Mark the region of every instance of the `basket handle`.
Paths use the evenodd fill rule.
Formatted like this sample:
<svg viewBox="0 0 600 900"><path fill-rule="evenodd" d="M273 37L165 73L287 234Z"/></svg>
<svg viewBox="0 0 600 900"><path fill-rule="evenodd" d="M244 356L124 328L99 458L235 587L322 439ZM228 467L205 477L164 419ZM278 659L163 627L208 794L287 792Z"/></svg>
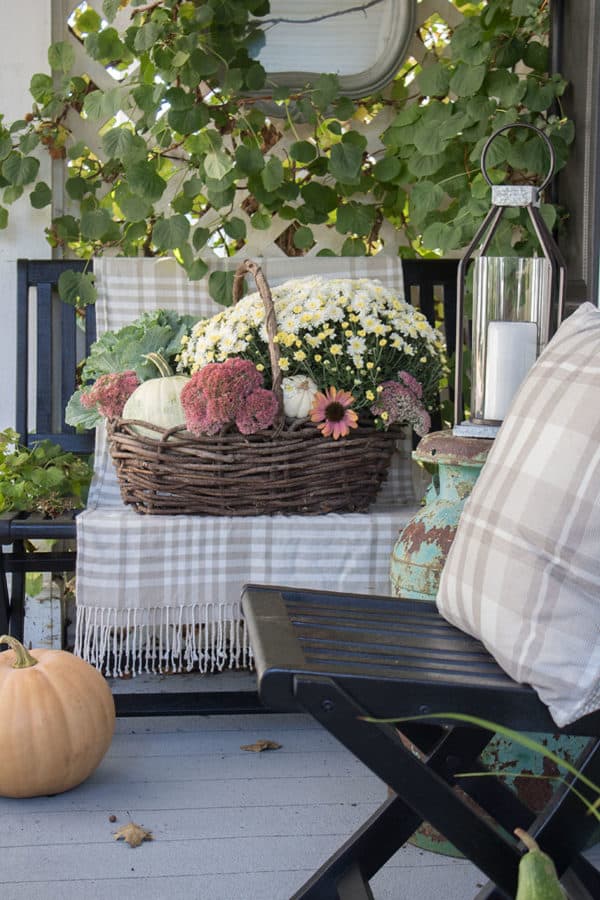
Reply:
<svg viewBox="0 0 600 900"><path fill-rule="evenodd" d="M270 289L261 267L250 259L242 261L235 271L232 291L234 305L241 299L243 292L243 280L246 273L253 275L257 289L265 308L265 323L272 374L272 389L278 402L279 412L276 427L283 425L284 417L283 405L282 374L279 363L279 347L275 340L277 332L277 323L273 301Z"/></svg>

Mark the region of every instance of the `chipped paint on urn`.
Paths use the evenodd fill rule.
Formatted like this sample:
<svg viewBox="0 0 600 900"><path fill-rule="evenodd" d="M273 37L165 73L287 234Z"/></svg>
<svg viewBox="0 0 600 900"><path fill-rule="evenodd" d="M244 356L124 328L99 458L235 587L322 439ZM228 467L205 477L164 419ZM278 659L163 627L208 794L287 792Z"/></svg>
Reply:
<svg viewBox="0 0 600 900"><path fill-rule="evenodd" d="M486 439L454 436L450 430L425 435L412 455L415 460L438 467L425 498L425 504L410 521L400 534L392 553L390 572L393 591L396 595L414 599L434 600L437 593L441 571L455 534L465 501L468 497L491 448L492 440Z"/></svg>

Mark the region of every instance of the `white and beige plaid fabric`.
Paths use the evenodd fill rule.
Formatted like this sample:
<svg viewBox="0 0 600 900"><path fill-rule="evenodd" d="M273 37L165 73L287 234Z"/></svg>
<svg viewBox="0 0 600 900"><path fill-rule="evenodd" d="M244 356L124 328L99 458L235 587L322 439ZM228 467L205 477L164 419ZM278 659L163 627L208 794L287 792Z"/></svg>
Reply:
<svg viewBox="0 0 600 900"><path fill-rule="evenodd" d="M537 362L518 393L465 508L442 575L437 603L440 611L449 621L481 640L511 678L534 687L560 727L600 708L600 311L587 302L566 320Z"/></svg>
<svg viewBox="0 0 600 900"><path fill-rule="evenodd" d="M194 516L142 516L123 504L102 428L96 440L95 473L87 509L77 517L77 606L76 653L106 672L182 670L211 671L250 664L251 654L241 616L240 595L244 582L264 583L389 594L389 558L399 531L416 510L408 440L399 447L388 480L371 512L363 514L288 515L244 517ZM171 259L106 259L95 262L98 332L121 327L144 311L162 307L207 316L221 309L208 296L206 282L190 283L182 269ZM401 260L379 256L371 259L264 259L260 261L270 284L314 273L334 277L373 277L403 293Z"/></svg>

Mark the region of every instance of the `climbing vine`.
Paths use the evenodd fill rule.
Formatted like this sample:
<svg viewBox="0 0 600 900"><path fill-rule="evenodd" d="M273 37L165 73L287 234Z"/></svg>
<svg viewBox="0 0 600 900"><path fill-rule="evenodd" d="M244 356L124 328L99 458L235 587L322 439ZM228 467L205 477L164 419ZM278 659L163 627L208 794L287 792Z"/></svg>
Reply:
<svg viewBox="0 0 600 900"><path fill-rule="evenodd" d="M337 75L324 73L300 89L275 87L257 58L269 9L268 0L103 0L101 15L88 3L81 3L73 18L72 31L90 60L112 73L111 84L101 88L87 71L78 71L72 42L57 42L48 49L48 70L31 78L32 109L19 121L8 123L0 116L0 227L7 226L9 206L25 195L36 209L52 203L51 187L38 178L42 151L65 163L68 211L53 218L46 237L65 255L88 257L106 252L128 255L174 254L192 280L205 276L211 254L233 255L242 250L252 233L277 229L277 242L288 254L303 254L318 244L320 254L364 255L378 253L388 241L400 255L445 255L466 245L489 207L490 193L479 164L483 143L496 127L518 120L540 126L553 144L559 169L566 163L574 127L560 110L565 79L549 72L547 0L452 1L464 18L454 29L437 14L419 27L419 52L407 59L391 84L375 95L356 99L343 95ZM497 138L487 162L493 182L540 179L548 167L547 150L529 129L516 129ZM536 243L517 211L508 211L495 239L501 253L527 253ZM69 271L59 285L64 299L79 305L94 301L93 276ZM227 302L228 282L223 275L212 278L211 291L216 300ZM560 225L566 212L546 202L541 211L550 226ZM94 138L78 139L80 119Z"/></svg>

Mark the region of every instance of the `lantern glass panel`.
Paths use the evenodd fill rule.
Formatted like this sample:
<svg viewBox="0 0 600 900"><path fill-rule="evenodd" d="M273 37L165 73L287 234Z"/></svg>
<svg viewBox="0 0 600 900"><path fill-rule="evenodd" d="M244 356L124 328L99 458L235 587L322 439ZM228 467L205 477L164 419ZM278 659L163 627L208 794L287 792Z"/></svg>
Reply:
<svg viewBox="0 0 600 900"><path fill-rule="evenodd" d="M529 258L481 256L473 261L473 316L471 418L473 422L492 423L502 421L519 386L535 360L548 341L549 333L552 270L550 262L542 257Z"/></svg>

